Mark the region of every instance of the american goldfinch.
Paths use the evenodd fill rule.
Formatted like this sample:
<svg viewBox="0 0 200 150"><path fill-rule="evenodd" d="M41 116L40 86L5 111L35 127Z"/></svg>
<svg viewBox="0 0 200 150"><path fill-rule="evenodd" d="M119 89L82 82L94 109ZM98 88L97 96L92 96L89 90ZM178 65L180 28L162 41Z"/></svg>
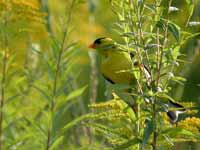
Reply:
<svg viewBox="0 0 200 150"><path fill-rule="evenodd" d="M176 123L178 120L179 114L182 114L186 112L187 110L184 106L178 103L174 102L170 100L169 99L169 103L164 105L164 108L166 112L168 117L169 117L171 123Z"/></svg>
<svg viewBox="0 0 200 150"><path fill-rule="evenodd" d="M100 67L101 72L105 79L114 84L114 83L121 84L128 84L135 83L136 78L131 70L133 67L133 65L130 54L127 52L119 48L116 43L112 39L108 38L99 38L95 40L89 47L97 50L97 53L101 55L102 57L102 61Z"/></svg>
<svg viewBox="0 0 200 150"><path fill-rule="evenodd" d="M97 53L102 56L102 60L100 65L100 69L102 74L106 80L107 80L113 84L134 84L136 83L136 79L133 72L133 68L135 67L139 67L140 69L144 74L147 80L148 87L151 83L151 76L146 66L137 62L133 63L131 56L128 52L119 47L119 45L113 40L111 38L103 37L104 38L99 38L94 41L89 47L90 48L96 49ZM165 110L171 122L174 123L178 120L178 115L186 111L186 109L181 105L177 103L170 100L169 104L165 104ZM178 108L178 110L168 110L172 107Z"/></svg>

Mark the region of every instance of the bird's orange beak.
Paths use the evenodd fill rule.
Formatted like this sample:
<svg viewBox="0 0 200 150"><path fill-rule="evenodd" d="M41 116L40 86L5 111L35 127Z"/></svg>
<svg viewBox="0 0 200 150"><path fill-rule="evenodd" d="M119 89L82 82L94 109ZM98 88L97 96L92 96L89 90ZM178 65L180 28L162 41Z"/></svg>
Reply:
<svg viewBox="0 0 200 150"><path fill-rule="evenodd" d="M89 48L91 48L95 49L95 44L93 43L89 45Z"/></svg>

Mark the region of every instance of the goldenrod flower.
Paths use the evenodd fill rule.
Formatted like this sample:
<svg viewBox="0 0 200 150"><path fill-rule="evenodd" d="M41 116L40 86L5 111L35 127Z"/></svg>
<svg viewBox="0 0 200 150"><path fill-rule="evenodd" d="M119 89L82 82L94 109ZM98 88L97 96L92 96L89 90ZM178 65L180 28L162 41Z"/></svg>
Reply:
<svg viewBox="0 0 200 150"><path fill-rule="evenodd" d="M115 109L119 110L117 109L123 110L124 106L123 105L124 102L121 100L111 100L109 101L96 104L92 104L88 106L94 108L111 109Z"/></svg>
<svg viewBox="0 0 200 150"><path fill-rule="evenodd" d="M195 133L195 134L200 132L200 118L192 117L190 118L186 118L186 119L181 121L178 123L178 127L180 127L190 131L194 133Z"/></svg>

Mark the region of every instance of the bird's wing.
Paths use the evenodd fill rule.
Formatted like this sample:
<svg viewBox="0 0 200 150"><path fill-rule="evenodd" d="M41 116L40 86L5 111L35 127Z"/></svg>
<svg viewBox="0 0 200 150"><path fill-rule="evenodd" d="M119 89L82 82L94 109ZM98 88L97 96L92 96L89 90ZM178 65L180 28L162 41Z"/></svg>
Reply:
<svg viewBox="0 0 200 150"><path fill-rule="evenodd" d="M102 74L105 79L112 84L115 84L115 82L110 79L110 78L103 74Z"/></svg>

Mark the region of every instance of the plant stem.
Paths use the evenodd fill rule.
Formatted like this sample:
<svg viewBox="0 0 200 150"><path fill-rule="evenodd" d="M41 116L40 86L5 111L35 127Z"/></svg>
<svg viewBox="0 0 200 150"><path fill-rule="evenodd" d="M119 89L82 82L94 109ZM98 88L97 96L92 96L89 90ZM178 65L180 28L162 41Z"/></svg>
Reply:
<svg viewBox="0 0 200 150"><path fill-rule="evenodd" d="M161 72L162 65L163 61L162 62L163 58L164 50L166 48L167 42L168 32L169 16L169 9L171 5L172 1L173 0L170 0L168 4L168 8L167 19L165 26L164 32L164 36L162 46L160 50L159 48L159 44L160 44L158 40L159 40L159 29L157 29L157 36L158 52L160 52L156 55L161 58L156 58L158 59L158 63L157 66L158 70L157 73L158 71L157 80L157 86L159 85Z"/></svg>
<svg viewBox="0 0 200 150"><path fill-rule="evenodd" d="M152 105L153 112L152 117L154 124L153 138L153 140L152 144L153 150L157 150L157 131L156 118L157 114L156 116L156 106L155 101Z"/></svg>
<svg viewBox="0 0 200 150"><path fill-rule="evenodd" d="M5 31L4 36L4 42L3 40L4 44L3 51L2 68L2 74L1 85L1 89L0 106L0 150L4 149L3 148L3 123L4 113L3 115L4 109L5 96L6 86L6 78L7 74L6 72L7 68L8 52L8 36L7 31ZM7 30L7 15L5 15L4 21L4 25Z"/></svg>
<svg viewBox="0 0 200 150"><path fill-rule="evenodd" d="M47 133L47 137L46 150L50 150L51 143L52 129L52 121L54 114L54 110L56 101L57 93L57 87L59 75L61 66L61 62L62 58L65 48L65 44L67 36L69 29L69 24L71 20L72 10L74 6L76 0L73 0L71 4L68 16L66 23L66 28L65 26L62 40L58 56L56 64L55 77L53 83L52 95L52 99L51 103L50 108L51 117L49 121L49 125Z"/></svg>
<svg viewBox="0 0 200 150"><path fill-rule="evenodd" d="M160 32L159 28L157 28L157 34L156 32L157 36L157 75L156 86L159 87L160 81L161 70L162 68L163 58L164 50L167 44L168 29L169 17L168 19L169 9L171 5L172 1L173 0L170 0L168 4L168 8L167 21L165 25L164 32L164 36L162 46L160 49L160 40L159 36ZM153 140L152 144L153 150L157 150L157 135L158 137L157 128L158 128L157 125L156 121L157 116L156 101L157 101L155 96L155 100L152 105L152 117L154 124ZM156 7L158 7L160 5L158 1L156 1ZM157 15L159 15L158 13L157 11Z"/></svg>
<svg viewBox="0 0 200 150"><path fill-rule="evenodd" d="M157 78L156 83L157 87L159 85L160 77L160 71L161 67L160 62L162 62L162 54L160 48L160 36L159 38L160 31L158 27L157 28L156 35L157 51ZM157 101L155 96L154 99L154 100L152 104L152 119L154 126L153 135L152 146L153 150L156 150L157 148L157 129L156 116L157 118L156 110L157 112L156 107L156 103ZM156 9L156 16L155 14L156 17L161 14L159 14L159 9L158 11L160 4L161 3L157 0L155 3Z"/></svg>
<svg viewBox="0 0 200 150"><path fill-rule="evenodd" d="M47 23L46 22L46 27L49 34L52 35L53 35L52 27L51 26L51 17L48 5L48 0L40 0L41 6L43 11L47 14L45 18Z"/></svg>
<svg viewBox="0 0 200 150"><path fill-rule="evenodd" d="M1 88L1 92L0 107L0 150L2 150L3 144L3 112L4 106L5 96L5 92L6 86L5 88L6 76L7 60L7 47L6 47L3 52L4 54L3 53L2 68L2 73Z"/></svg>
<svg viewBox="0 0 200 150"><path fill-rule="evenodd" d="M52 100L50 108L51 117L48 130L47 137L47 146L46 150L49 150L50 149L51 141L52 124L52 122L51 122L53 117L55 104L56 100L57 85L58 81L59 74L60 70L62 57L64 49L65 39L66 41L67 30L65 30L62 43L61 42L61 47L59 53L56 66L55 76L53 84L52 95Z"/></svg>
<svg viewBox="0 0 200 150"><path fill-rule="evenodd" d="M138 57L139 63L139 64L143 64L143 59L140 46L142 45L140 44L144 44L143 38L142 23L142 19L141 21L142 15L142 13L138 4L134 8L134 2L133 0L129 0L130 8L129 13L131 26L129 27L132 33L133 32L134 32L134 24L133 17L134 13L136 14L137 18L137 24L135 24L136 27L137 25L137 30L135 32L137 32L138 38L139 39L134 41L137 46L136 51ZM136 123L136 134L137 138L139 138L140 132L140 110L140 105L136 100L136 110L137 110L135 115L136 115L137 122ZM139 81L137 78L138 92L142 95L143 95L143 91L141 83L142 77L141 75ZM139 143L137 146L137 149L140 150L141 147ZM140 68L140 73L142 76L142 71Z"/></svg>

